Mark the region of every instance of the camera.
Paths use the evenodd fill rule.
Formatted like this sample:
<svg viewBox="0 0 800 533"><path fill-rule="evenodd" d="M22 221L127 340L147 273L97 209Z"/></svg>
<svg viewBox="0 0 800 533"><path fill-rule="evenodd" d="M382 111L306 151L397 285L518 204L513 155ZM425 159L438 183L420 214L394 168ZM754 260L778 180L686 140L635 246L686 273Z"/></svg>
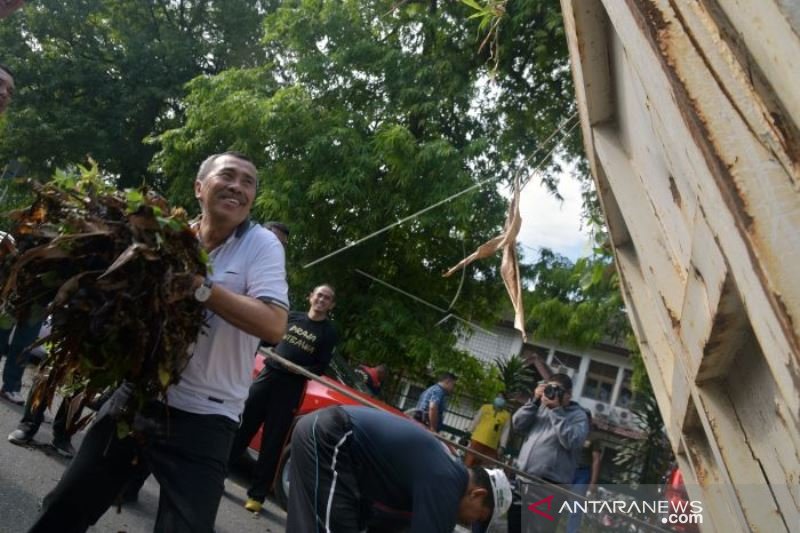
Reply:
<svg viewBox="0 0 800 533"><path fill-rule="evenodd" d="M557 398L559 402L562 400L565 393L565 390L559 386L550 384L547 384L543 392L544 396L550 400L553 400Z"/></svg>

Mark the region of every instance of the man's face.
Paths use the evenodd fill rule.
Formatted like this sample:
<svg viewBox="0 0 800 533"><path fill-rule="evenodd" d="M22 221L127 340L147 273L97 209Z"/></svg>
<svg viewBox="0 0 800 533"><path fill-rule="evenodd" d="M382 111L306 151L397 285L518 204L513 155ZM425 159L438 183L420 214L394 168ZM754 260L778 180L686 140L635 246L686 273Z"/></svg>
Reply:
<svg viewBox="0 0 800 533"><path fill-rule="evenodd" d="M553 408L568 404L571 398L571 394L567 391L556 381L549 381L546 386L552 390L555 395L551 398L548 398L547 391L547 387L545 390L545 394L542 395L542 404L546 407Z"/></svg>
<svg viewBox="0 0 800 533"><path fill-rule="evenodd" d="M449 393L452 393L454 389L456 384L456 380L450 379L446 379L442 382L441 386Z"/></svg>
<svg viewBox="0 0 800 533"><path fill-rule="evenodd" d="M489 519L491 514L491 510L486 504L487 489L476 486L470 478L466 494L460 499L457 519L458 523L464 526L469 526L475 522L483 522Z"/></svg>
<svg viewBox="0 0 800 533"><path fill-rule="evenodd" d="M309 302L312 309L318 313L327 315L331 309L332 310L335 305L334 293L328 286L321 286L316 288L309 298Z"/></svg>
<svg viewBox="0 0 800 533"><path fill-rule="evenodd" d="M237 226L248 218L256 194L257 178L257 172L255 166L250 162L231 155L223 155L213 161L206 177L201 181L195 181L195 195L202 207L204 215L208 215L211 220L218 220L229 225Z"/></svg>
<svg viewBox="0 0 800 533"><path fill-rule="evenodd" d="M14 94L15 88L14 79L9 73L2 69L0 69L0 114L4 113L11 101Z"/></svg>

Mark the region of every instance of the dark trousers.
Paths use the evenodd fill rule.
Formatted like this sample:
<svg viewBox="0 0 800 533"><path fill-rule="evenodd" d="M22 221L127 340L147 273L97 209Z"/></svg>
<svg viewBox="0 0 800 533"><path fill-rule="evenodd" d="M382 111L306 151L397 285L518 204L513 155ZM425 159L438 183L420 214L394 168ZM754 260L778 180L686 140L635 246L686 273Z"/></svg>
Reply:
<svg viewBox="0 0 800 533"><path fill-rule="evenodd" d="M520 491L521 495L521 501L515 496L507 515L508 533L556 533L560 516L558 512L566 498L565 494L548 484L532 483L521 483ZM539 510L551 516L553 521L528 509L529 505L552 496L549 508L544 504L537 506ZM558 485L563 488L569 488L569 486Z"/></svg>
<svg viewBox="0 0 800 533"><path fill-rule="evenodd" d="M250 387L241 422L232 446L230 462L239 459L258 430L260 424L264 425L260 450L254 473L254 477L248 492L250 498L263 502L272 486L282 451L306 385L306 379L301 376L276 370L267 366L259 374Z"/></svg>
<svg viewBox="0 0 800 533"><path fill-rule="evenodd" d="M34 410L32 404L34 388L32 387L27 396L24 410L23 417L17 427L25 432L28 436L33 437L38 431L44 419L45 411L47 407L43 401ZM67 429L68 419L67 421L69 405L72 398L63 398L55 415L52 426L53 441L70 441L71 435ZM80 417L82 409L79 409L75 414L72 423L75 423Z"/></svg>
<svg viewBox="0 0 800 533"><path fill-rule="evenodd" d="M158 425L160 432L147 436L144 443L132 437L117 438L117 421L107 416L100 418L88 431L79 450L55 488L45 497L42 513L29 532L36 533L71 533L84 532L102 516L115 500L127 482L140 471L141 460L152 471L160 485L160 496L154 532L163 533L213 532L217 511L224 488L228 457L236 425L233 420L217 415L200 415L179 410L154 401L143 413Z"/></svg>
<svg viewBox="0 0 800 533"><path fill-rule="evenodd" d="M25 355L26 348L36 340L42 325L41 320L30 323L18 323L11 337L11 330L0 329L0 355L6 354L6 359L3 374L3 382L2 389L7 392L20 392L26 360L20 358Z"/></svg>
<svg viewBox="0 0 800 533"><path fill-rule="evenodd" d="M329 530L333 533L357 533L363 529L363 512L356 474L356 467L351 456L350 447L353 438L349 418L343 410L337 407L330 407L306 415L296 425L291 442L291 453L292 459L286 533L310 533Z"/></svg>

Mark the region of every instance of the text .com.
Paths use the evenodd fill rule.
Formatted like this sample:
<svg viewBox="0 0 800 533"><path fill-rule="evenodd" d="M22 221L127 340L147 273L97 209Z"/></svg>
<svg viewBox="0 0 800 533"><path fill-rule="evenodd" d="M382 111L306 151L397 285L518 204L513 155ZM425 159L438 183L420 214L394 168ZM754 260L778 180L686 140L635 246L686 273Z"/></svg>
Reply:
<svg viewBox="0 0 800 533"><path fill-rule="evenodd" d="M626 515L659 515L662 523L674 525L681 524L703 524L703 519L702 515L703 509L701 501L631 501L597 500L586 500L582 501L564 501L559 510L559 514L566 513L590 513L594 514L607 513Z"/></svg>

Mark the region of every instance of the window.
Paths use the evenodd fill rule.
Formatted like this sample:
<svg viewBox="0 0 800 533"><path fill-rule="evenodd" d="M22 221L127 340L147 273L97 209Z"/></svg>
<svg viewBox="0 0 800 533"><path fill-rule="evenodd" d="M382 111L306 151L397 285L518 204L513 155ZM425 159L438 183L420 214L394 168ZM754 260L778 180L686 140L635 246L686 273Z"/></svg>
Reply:
<svg viewBox="0 0 800 533"><path fill-rule="evenodd" d="M616 403L617 406L623 408L630 408L632 401L634 397L631 385L632 371L626 368L623 373L623 378L619 394Z"/></svg>
<svg viewBox="0 0 800 533"><path fill-rule="evenodd" d="M582 393L583 397L607 403L610 402L616 380L618 369L616 366L595 361L591 361L589 366Z"/></svg>
<svg viewBox="0 0 800 533"><path fill-rule="evenodd" d="M577 373L580 366L581 361L582 357L559 351L555 351L552 361L552 366L556 368L562 366L573 369Z"/></svg>

